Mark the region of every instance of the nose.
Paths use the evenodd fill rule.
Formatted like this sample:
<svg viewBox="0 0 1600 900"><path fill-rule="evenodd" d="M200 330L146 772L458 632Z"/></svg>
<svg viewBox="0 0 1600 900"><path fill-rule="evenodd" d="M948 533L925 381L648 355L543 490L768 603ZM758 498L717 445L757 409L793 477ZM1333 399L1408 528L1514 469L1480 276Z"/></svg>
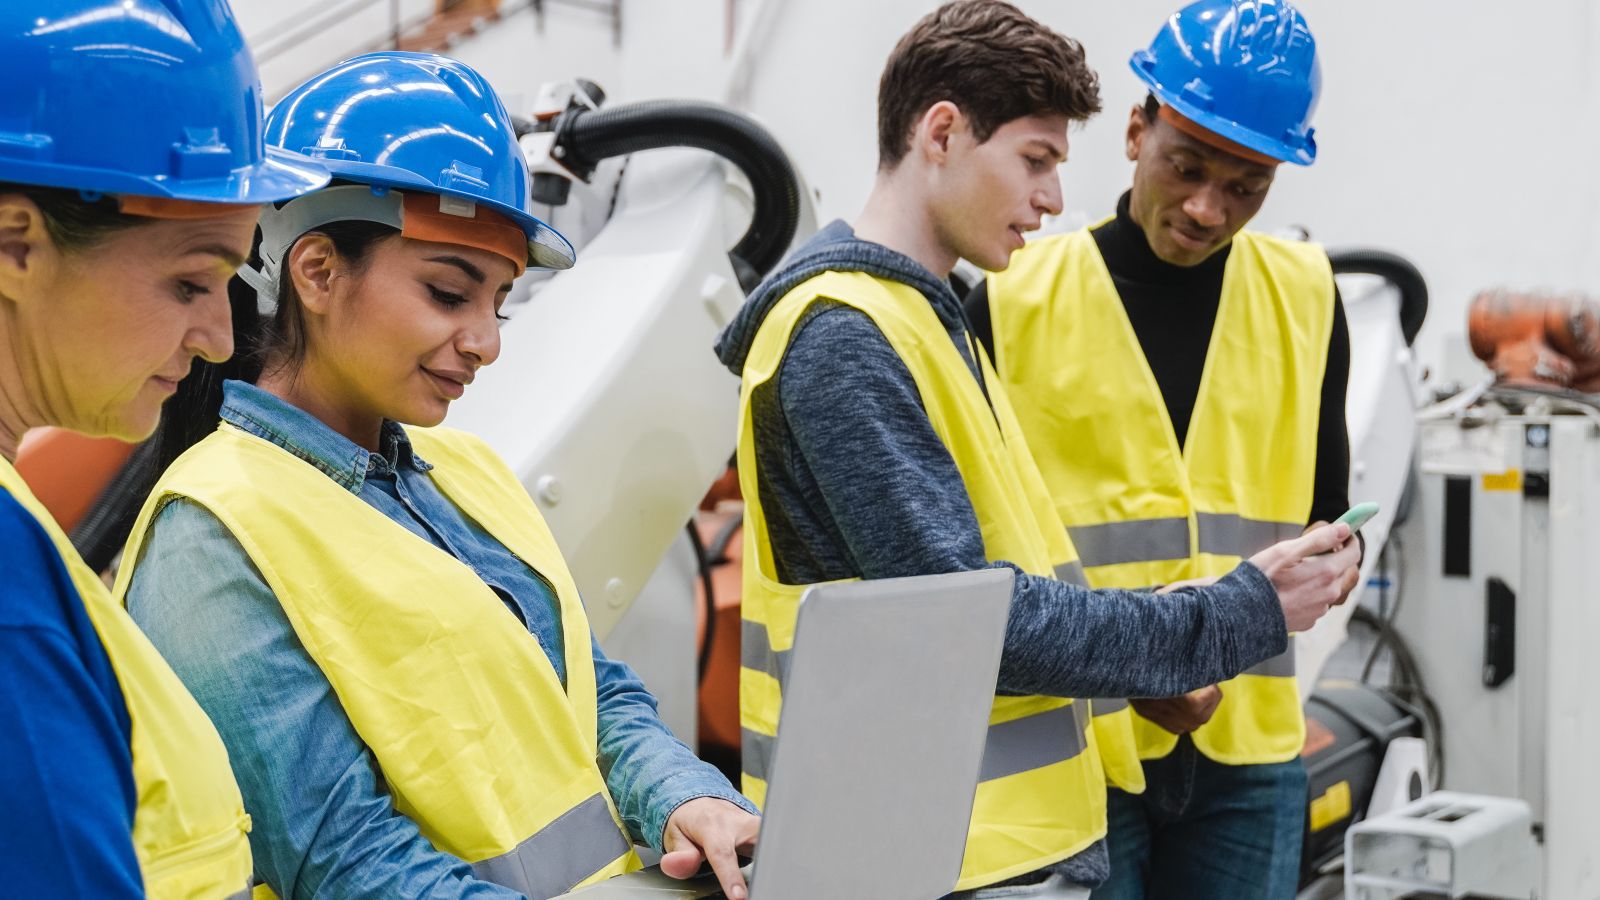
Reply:
<svg viewBox="0 0 1600 900"><path fill-rule="evenodd" d="M1035 193L1033 205L1036 210L1042 213L1052 215L1060 215L1064 207L1064 201L1060 178L1056 173L1052 172L1041 189Z"/></svg>
<svg viewBox="0 0 1600 900"><path fill-rule="evenodd" d="M1225 208L1219 187L1208 183L1201 186L1184 201L1182 209L1191 219L1202 227L1213 228L1222 226L1226 220Z"/></svg>
<svg viewBox="0 0 1600 900"><path fill-rule="evenodd" d="M488 316L463 329L458 335L456 346L459 353L472 360L478 367L490 365L497 359L501 348L500 323L492 311Z"/></svg>
<svg viewBox="0 0 1600 900"><path fill-rule="evenodd" d="M234 335L231 306L227 291L223 290L204 295L189 307L195 311L195 316L186 335L185 348L192 354L212 363L220 363L231 357L234 351Z"/></svg>

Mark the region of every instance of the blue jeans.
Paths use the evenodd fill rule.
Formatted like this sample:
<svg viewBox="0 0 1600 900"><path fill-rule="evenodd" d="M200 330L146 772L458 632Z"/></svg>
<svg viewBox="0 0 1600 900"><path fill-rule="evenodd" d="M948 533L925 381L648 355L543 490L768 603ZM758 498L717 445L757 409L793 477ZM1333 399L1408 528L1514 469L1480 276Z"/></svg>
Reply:
<svg viewBox="0 0 1600 900"><path fill-rule="evenodd" d="M1142 796L1109 789L1107 842L1111 863L1111 877L1092 893L1092 900L1292 900L1297 889L1307 798L1307 774L1300 758L1283 763L1239 766L1222 765L1202 755L1186 735L1168 757L1143 763L1148 787Z"/></svg>

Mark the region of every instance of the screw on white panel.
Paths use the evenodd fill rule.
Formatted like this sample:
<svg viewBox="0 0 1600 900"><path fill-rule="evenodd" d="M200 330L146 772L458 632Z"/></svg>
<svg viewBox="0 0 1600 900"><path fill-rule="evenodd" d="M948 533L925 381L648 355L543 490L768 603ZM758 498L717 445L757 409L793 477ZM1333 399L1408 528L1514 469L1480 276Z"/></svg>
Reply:
<svg viewBox="0 0 1600 900"><path fill-rule="evenodd" d="M608 604L613 608L620 608L626 603L625 584L622 579L614 577L606 582L604 590Z"/></svg>
<svg viewBox="0 0 1600 900"><path fill-rule="evenodd" d="M552 475L544 475L537 480L535 488L537 497L545 506L552 507L558 505L561 500L563 492L563 486L559 479Z"/></svg>

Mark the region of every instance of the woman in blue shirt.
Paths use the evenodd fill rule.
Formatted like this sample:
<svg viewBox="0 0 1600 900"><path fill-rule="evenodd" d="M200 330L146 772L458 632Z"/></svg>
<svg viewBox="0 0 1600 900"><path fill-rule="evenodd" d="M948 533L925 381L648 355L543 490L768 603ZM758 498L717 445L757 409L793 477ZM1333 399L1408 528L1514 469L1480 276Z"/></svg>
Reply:
<svg viewBox="0 0 1600 900"><path fill-rule="evenodd" d="M528 213L527 174L505 111L476 71L444 57L384 52L349 60L284 98L267 122L269 142L319 155L337 175L334 187L263 212L257 257L244 273L259 294L235 299L241 359L229 372L208 371L169 413L164 436L181 450L217 426L248 455L267 445L312 468L286 469L298 480L312 469L409 534L467 567L517 621L563 688L586 682L570 665L593 666L595 766L626 835L665 851L663 870L686 877L708 858L731 898L746 895L735 851L753 843L758 823L751 805L668 731L656 714L655 702L627 665L606 658L584 625L572 647L574 617L582 616L559 558L544 569L500 540L493 523L467 511L422 443L406 426L435 426L481 368L499 355L498 308L524 265L566 268L573 254L564 239ZM295 569L256 540L240 541L248 508L291 486L249 467L223 491L238 501L196 501L194 492L171 485L220 439L213 434L170 469L131 545L127 606L215 722L229 749L255 826L251 836L258 874L283 897L547 897L592 876L613 851L580 865L554 852L527 850L548 836L542 830L502 856L523 855L511 875L499 860L467 860L440 848L461 841L448 808L429 816L392 759L438 756L437 769L458 765L446 733L434 744L409 733L398 743L380 727L384 703L371 704L373 675L360 648L328 649L364 630L331 633L303 621L293 577L276 581L264 570ZM337 554L351 539L330 523L389 527L328 502L330 529L304 551ZM383 566L409 564L412 545L396 541L393 561L354 560L380 585ZM399 601L405 616L428 604L455 604L455 596ZM494 693L504 685L466 683L461 694ZM378 615L384 598L370 598L353 616ZM538 518L524 492L513 486L522 515ZM420 666L434 649L414 648ZM605 802L595 827L606 832ZM354 590L335 602L358 603Z"/></svg>
<svg viewBox="0 0 1600 900"><path fill-rule="evenodd" d="M260 204L304 194L327 181L327 173L306 160L264 150L257 70L226 6L213 0L56 0L0 4L0 421L0 799L0 894L10 897L215 898L248 896L251 871L246 817L223 744L197 704L78 555L60 527L12 467L26 432L46 425L134 441L147 437L193 359L222 360L232 351L225 286L249 244Z"/></svg>

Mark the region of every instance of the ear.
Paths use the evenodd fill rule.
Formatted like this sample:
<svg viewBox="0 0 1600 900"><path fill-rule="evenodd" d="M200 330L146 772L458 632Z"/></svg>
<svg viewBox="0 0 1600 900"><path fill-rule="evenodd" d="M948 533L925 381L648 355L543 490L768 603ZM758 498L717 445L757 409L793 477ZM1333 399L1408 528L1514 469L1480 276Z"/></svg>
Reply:
<svg viewBox="0 0 1600 900"><path fill-rule="evenodd" d="M1125 138L1125 156L1130 161L1137 161L1141 152L1142 144L1152 124L1146 120L1142 105L1135 105L1131 110Z"/></svg>
<svg viewBox="0 0 1600 900"><path fill-rule="evenodd" d="M941 101L930 106L920 121L913 137L914 144L930 162L942 163L950 153L952 137L967 130L967 121L957 106L949 101Z"/></svg>
<svg viewBox="0 0 1600 900"><path fill-rule="evenodd" d="M292 279L301 305L309 314L325 315L331 307L333 285L340 263L333 241L324 234L313 232L299 238L292 246L284 266L285 274Z"/></svg>
<svg viewBox="0 0 1600 900"><path fill-rule="evenodd" d="M48 234L42 212L32 200L21 194L0 194L0 297L20 298L28 295L27 284L48 280L55 268L60 252Z"/></svg>

